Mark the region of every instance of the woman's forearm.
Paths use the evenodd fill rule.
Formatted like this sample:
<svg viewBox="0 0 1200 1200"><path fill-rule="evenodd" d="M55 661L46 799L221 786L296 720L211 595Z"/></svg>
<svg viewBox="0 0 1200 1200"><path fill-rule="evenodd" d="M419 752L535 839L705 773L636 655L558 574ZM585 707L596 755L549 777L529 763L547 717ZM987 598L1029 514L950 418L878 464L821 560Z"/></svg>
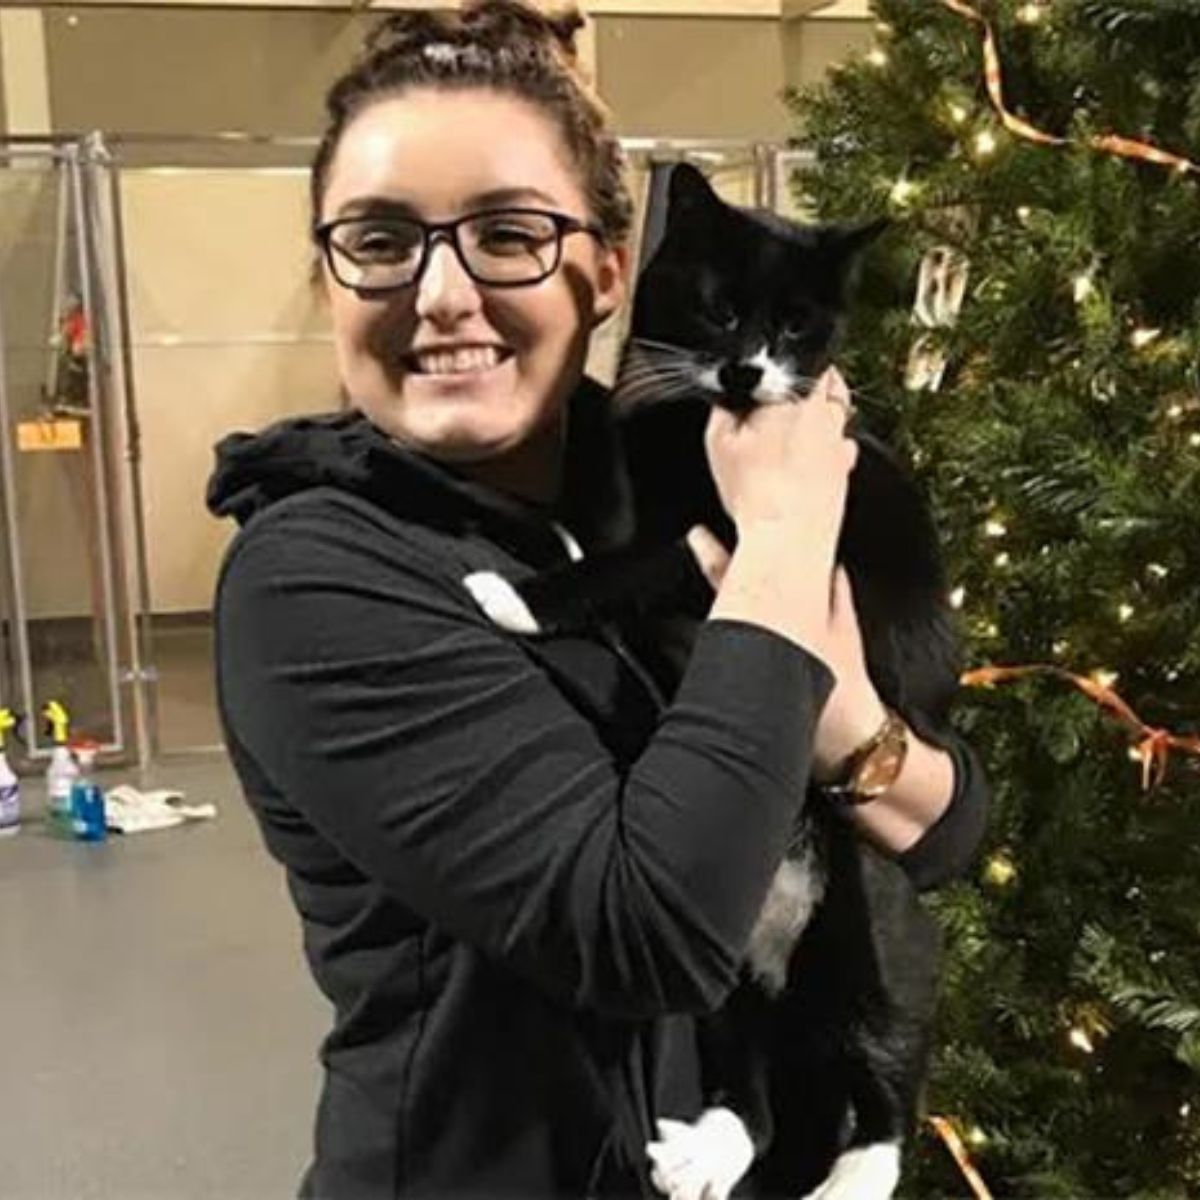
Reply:
<svg viewBox="0 0 1200 1200"><path fill-rule="evenodd" d="M901 772L887 792L872 800L852 807L852 819L861 834L888 853L899 854L911 848L941 817L954 796L955 776L953 761L947 752L922 740L910 730L908 734L908 750Z"/></svg>

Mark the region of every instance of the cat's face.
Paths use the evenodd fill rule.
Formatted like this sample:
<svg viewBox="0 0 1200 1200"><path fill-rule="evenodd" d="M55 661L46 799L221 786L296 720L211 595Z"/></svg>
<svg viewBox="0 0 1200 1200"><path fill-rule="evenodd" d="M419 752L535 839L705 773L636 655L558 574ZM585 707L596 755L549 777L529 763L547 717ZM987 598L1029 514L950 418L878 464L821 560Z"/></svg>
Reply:
<svg viewBox="0 0 1200 1200"><path fill-rule="evenodd" d="M638 282L628 353L619 387L624 403L652 402L689 394L737 410L805 395L829 363L841 319L850 269L860 249L884 227L880 222L866 227L804 227L771 214L738 209L719 200L699 170L683 164L673 170L664 236Z"/></svg>

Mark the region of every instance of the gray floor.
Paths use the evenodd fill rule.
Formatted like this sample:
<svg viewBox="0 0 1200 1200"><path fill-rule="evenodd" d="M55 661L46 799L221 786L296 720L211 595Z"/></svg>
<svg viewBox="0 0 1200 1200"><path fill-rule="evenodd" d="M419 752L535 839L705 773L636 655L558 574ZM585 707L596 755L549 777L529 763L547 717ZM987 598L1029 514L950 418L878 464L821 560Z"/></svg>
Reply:
<svg viewBox="0 0 1200 1200"><path fill-rule="evenodd" d="M180 787L191 802L214 801L217 820L90 845L53 840L40 828L41 786L23 788L29 818L18 836L0 841L0 1194L6 1200L150 1200L262 1200L293 1195L307 1157L318 1076L316 1050L329 1010L305 973L296 919L286 898L281 872L266 855L225 759L196 758L161 766L147 779L108 771L101 782Z"/></svg>

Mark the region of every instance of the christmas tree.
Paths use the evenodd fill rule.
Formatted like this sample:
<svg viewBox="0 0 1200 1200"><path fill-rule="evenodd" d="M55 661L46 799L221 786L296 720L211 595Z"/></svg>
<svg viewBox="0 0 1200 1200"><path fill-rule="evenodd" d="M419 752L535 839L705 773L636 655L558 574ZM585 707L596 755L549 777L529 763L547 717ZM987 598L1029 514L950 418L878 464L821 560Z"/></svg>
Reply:
<svg viewBox="0 0 1200 1200"><path fill-rule="evenodd" d="M965 688L956 718L986 763L996 798L978 873L931 899L947 932L937 1044L927 1088L926 1112L944 1117L992 1195L1025 1197L1200 1196L1200 688L1200 0L875 0L877 45L815 88L790 95L800 145L816 155L793 179L797 200L818 219L857 219L889 212L895 224L867 262L841 358L866 422L904 451L929 492L941 530L974 685ZM926 1123L909 1156L902 1194L918 1198L984 1194Z"/></svg>

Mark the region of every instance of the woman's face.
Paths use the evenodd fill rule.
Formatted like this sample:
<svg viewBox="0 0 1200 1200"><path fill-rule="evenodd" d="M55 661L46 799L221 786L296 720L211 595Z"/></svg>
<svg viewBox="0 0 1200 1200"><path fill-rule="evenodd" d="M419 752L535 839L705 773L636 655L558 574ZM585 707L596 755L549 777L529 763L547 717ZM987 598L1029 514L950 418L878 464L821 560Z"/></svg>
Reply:
<svg viewBox="0 0 1200 1200"><path fill-rule="evenodd" d="M446 240L435 242L421 278L409 288L376 298L361 298L325 272L341 379L353 403L379 428L400 442L500 487L545 500L557 489L564 405L582 375L591 329L614 311L622 299L627 258L624 249L606 248L586 233L565 236L561 267L544 281L521 288L490 288L473 281ZM400 214L438 222L487 207L533 206L592 221L566 147L554 123L530 102L494 91L417 89L376 103L357 116L344 132L329 172L321 221L359 214L365 201L387 202ZM449 360L424 354L434 350L478 350Z"/></svg>

